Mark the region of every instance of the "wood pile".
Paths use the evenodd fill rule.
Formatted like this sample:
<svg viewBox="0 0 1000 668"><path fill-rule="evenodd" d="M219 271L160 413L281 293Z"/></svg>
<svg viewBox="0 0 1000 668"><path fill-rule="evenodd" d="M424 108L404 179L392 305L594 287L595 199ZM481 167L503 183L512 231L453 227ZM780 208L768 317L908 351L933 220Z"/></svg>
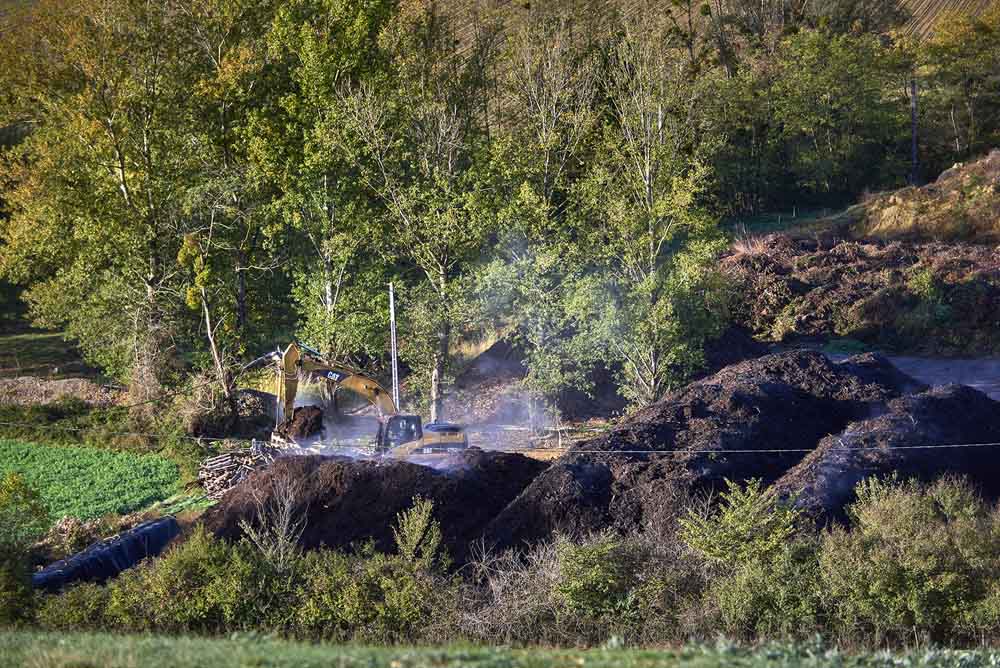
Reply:
<svg viewBox="0 0 1000 668"><path fill-rule="evenodd" d="M254 440L248 448L233 450L206 459L199 468L198 478L210 499L218 499L249 476L255 470L265 468L273 462L277 454L277 450L266 443Z"/></svg>

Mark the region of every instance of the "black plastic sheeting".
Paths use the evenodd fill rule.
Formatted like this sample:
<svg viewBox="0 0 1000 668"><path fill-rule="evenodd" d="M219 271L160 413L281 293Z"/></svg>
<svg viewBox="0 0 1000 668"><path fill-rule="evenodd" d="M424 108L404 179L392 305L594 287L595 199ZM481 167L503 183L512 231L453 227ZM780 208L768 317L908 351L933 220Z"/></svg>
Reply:
<svg viewBox="0 0 1000 668"><path fill-rule="evenodd" d="M104 582L145 559L160 554L170 541L180 533L180 527L174 517L168 516L155 520L145 522L112 538L99 542L64 560L58 561L32 575L32 586L49 591L57 591L75 582Z"/></svg>

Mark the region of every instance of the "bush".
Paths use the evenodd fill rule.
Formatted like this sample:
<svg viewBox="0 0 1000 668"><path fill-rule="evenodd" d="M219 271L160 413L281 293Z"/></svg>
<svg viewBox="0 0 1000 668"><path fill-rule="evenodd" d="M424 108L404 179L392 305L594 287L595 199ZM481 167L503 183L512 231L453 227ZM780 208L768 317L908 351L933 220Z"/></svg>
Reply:
<svg viewBox="0 0 1000 668"><path fill-rule="evenodd" d="M743 487L726 479L727 490L721 494L721 501L715 510L706 512L689 511L686 517L680 520L682 541L710 562L730 567L734 567L757 560L767 560L782 549L785 544L796 532L796 526L800 513L790 503L783 503L772 493L764 488L760 479L752 479Z"/></svg>
<svg viewBox="0 0 1000 668"><path fill-rule="evenodd" d="M34 621L42 628L55 631L97 631L107 628L105 613L109 603L109 588L93 583L80 583L57 595L41 595Z"/></svg>
<svg viewBox="0 0 1000 668"><path fill-rule="evenodd" d="M824 629L824 595L821 583L815 541L799 539L790 542L764 557L752 559L735 567L730 573L716 577L706 593L707 603L717 610L725 633L747 640L783 638L802 639Z"/></svg>
<svg viewBox="0 0 1000 668"><path fill-rule="evenodd" d="M562 601L570 612L596 618L611 614L628 616L633 607L632 589L637 583L639 559L632 545L612 535L606 534L585 542L574 543L562 538L556 545L559 564L559 579L556 589Z"/></svg>
<svg viewBox="0 0 1000 668"><path fill-rule="evenodd" d="M965 482L947 478L929 485L914 482L882 481L871 479L857 486L858 501L849 508L852 530L834 528L823 537L820 558L823 585L832 600L837 620L846 633L869 632L880 638L912 638L916 632L936 641L970 638L985 627L995 628L998 589L1000 585L1000 515L990 511L973 489Z"/></svg>
<svg viewBox="0 0 1000 668"><path fill-rule="evenodd" d="M42 535L50 522L49 514L39 495L25 483L24 479L17 473L7 473L0 481L0 626L5 626L24 620L30 616L33 600L30 579L29 551L32 542Z"/></svg>

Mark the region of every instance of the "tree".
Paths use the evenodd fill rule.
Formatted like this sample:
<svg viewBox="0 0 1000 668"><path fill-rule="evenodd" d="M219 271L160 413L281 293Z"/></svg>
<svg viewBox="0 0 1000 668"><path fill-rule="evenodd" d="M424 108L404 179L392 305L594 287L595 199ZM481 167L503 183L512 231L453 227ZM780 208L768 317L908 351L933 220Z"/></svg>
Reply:
<svg viewBox="0 0 1000 668"><path fill-rule="evenodd" d="M379 205L368 194L349 155L344 155L334 137L345 122L339 98L342 90L387 77L388 62L377 40L396 7L395 0L299 0L282 4L270 32L268 52L282 78L283 94L251 114L250 139L255 178L278 184L280 192L271 207L283 224L269 234L294 257L295 286L293 292L300 315L299 336L333 358L356 361L376 359L386 350L387 312L385 285L391 278L391 262L386 261L376 241L366 229L366 223L378 214Z"/></svg>
<svg viewBox="0 0 1000 668"><path fill-rule="evenodd" d="M28 119L34 128L22 144L8 153L3 164L10 218L4 225L0 269L14 281L33 284L25 293L37 322L62 327L80 341L87 356L121 378L128 378L139 399L155 392L164 376L178 317L174 260L187 223L180 211L183 185L192 172L186 106L193 82L188 48L179 39L167 4L129 0L105 4L39 2L18 34L4 34L11 42L3 69L16 93L8 114Z"/></svg>
<svg viewBox="0 0 1000 668"><path fill-rule="evenodd" d="M588 248L606 276L607 301L617 306L601 324L607 348L623 368L622 393L637 407L657 401L671 387L700 365L702 344L718 327L723 297L709 270L717 222L699 202L711 178L705 160L716 142L699 111L705 89L689 76L689 63L668 32L646 19L646 26L629 26L613 53L606 91L610 119L583 194L586 213L594 223L585 236ZM683 317L695 311L706 315L693 320Z"/></svg>
<svg viewBox="0 0 1000 668"><path fill-rule="evenodd" d="M792 171L799 189L811 195L815 201L841 201L876 183L890 184L902 180L909 167L909 105L906 93L910 69L905 53L890 50L874 35L832 35L823 31L803 30L782 42L779 53L779 71L773 88L775 121L780 125Z"/></svg>
<svg viewBox="0 0 1000 668"><path fill-rule="evenodd" d="M1000 68L1000 2L994 2L989 9L977 17L956 11L944 14L936 23L934 34L924 47L921 60L929 80L930 88L927 102L939 134L950 138L952 160L975 154L995 145L1000 139L1000 114L996 111L1000 102L1000 93L996 85L996 73Z"/></svg>
<svg viewBox="0 0 1000 668"><path fill-rule="evenodd" d="M587 372L599 358L599 345L575 319L585 311L575 309L586 287L587 259L574 242L575 231L573 186L581 174L580 165L590 147L597 122L599 31L575 2L528 8L509 30L501 65L499 124L490 147L494 188L489 207L498 212L499 226L495 256L478 274L476 290L488 320L525 348L529 373L524 381L533 415L537 400L550 401L570 387L587 391Z"/></svg>
<svg viewBox="0 0 1000 668"><path fill-rule="evenodd" d="M409 341L416 364L426 361L430 374L430 416L433 421L442 418L443 389L457 314L458 282L479 254L490 231L493 218L478 205L479 161L488 141L482 98L488 94L487 67L492 54L492 33L473 33L466 50L452 30L447 16L441 13L434 2L413 1L404 3L383 36L383 46L392 58L393 77L388 87L366 82L343 98L346 124L336 136L342 149L353 158L364 183L385 208L381 228L369 225L369 234L375 232L386 251L407 262L418 276L410 307L416 310L410 320L419 326Z"/></svg>

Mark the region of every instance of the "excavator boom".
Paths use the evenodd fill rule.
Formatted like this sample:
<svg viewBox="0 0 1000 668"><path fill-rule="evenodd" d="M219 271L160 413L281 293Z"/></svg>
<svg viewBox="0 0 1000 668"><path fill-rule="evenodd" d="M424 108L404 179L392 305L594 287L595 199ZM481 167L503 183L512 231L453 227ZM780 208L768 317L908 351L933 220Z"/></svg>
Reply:
<svg viewBox="0 0 1000 668"><path fill-rule="evenodd" d="M391 416L398 412L390 393L374 379L360 371L347 366L326 361L316 352L294 341L282 353L280 363L281 379L280 392L286 419L292 415L299 382L302 375L306 373L322 376L340 388L345 388L364 397L374 406L381 416Z"/></svg>

